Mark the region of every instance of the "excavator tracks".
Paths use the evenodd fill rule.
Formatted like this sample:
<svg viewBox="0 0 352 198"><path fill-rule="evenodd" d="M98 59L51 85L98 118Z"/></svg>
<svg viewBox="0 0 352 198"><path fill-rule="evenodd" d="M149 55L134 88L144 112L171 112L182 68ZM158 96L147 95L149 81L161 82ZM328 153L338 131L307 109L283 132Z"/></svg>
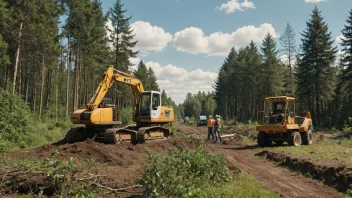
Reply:
<svg viewBox="0 0 352 198"><path fill-rule="evenodd" d="M124 128L111 128L113 129L108 129L105 131L103 141L104 143L113 144L124 142L130 142L134 143L136 139L136 131Z"/></svg>
<svg viewBox="0 0 352 198"><path fill-rule="evenodd" d="M170 133L169 129L162 127L158 126L154 126L152 127L143 127L138 129L137 136L137 142L140 143L145 143L146 141L158 139L165 139L169 137Z"/></svg>
<svg viewBox="0 0 352 198"><path fill-rule="evenodd" d="M135 144L138 143L144 143L151 140L157 140L165 139L169 137L170 133L169 129L160 126L144 127L138 128L134 126L130 126L122 128L113 128L107 129L101 133L95 133L91 130L87 130L83 127L75 128L71 129L67 134L65 138L65 142L70 143L78 142L79 141L83 141L89 138L106 144L113 144L127 142Z"/></svg>
<svg viewBox="0 0 352 198"><path fill-rule="evenodd" d="M126 128L118 128L108 129L105 131L103 141L104 143L113 144L124 142L139 143L145 143L146 141L158 139L165 139L169 137L170 133L168 129L163 127L155 126L153 127L143 127L138 129L138 131L132 129Z"/></svg>

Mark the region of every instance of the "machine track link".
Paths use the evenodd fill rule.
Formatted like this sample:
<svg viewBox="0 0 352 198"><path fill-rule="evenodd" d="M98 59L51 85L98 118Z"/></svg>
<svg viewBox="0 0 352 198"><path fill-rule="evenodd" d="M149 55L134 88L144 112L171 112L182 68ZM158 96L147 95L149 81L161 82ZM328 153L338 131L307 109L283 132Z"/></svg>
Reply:
<svg viewBox="0 0 352 198"><path fill-rule="evenodd" d="M111 129L107 129L104 133L104 135L103 142L109 144L114 144L124 142L130 142L134 143L136 139L136 131L124 128L113 128Z"/></svg>
<svg viewBox="0 0 352 198"><path fill-rule="evenodd" d="M169 137L170 133L169 129L159 126L153 126L151 127L145 127L139 128L138 132L137 133L137 142L140 143L144 143L149 140L161 139L165 139Z"/></svg>

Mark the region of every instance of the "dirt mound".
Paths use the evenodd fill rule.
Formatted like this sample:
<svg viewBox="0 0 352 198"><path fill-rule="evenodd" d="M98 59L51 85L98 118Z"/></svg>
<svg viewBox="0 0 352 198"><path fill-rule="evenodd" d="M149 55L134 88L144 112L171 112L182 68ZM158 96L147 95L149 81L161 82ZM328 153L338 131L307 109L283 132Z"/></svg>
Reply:
<svg viewBox="0 0 352 198"><path fill-rule="evenodd" d="M267 159L272 161L279 162L279 165L287 167L292 170L302 173L302 174L311 176L313 179L320 180L325 184L335 188L336 189L341 192L345 192L351 188L352 180L352 168L348 168L344 166L328 160L313 160L308 158L300 157L293 157L281 152L262 151L256 155L263 156Z"/></svg>
<svg viewBox="0 0 352 198"><path fill-rule="evenodd" d="M157 153L171 149L181 148L190 149L197 148L200 144L199 140L183 138L170 138L166 140L160 140L150 141L143 144L132 144L128 143L112 145L99 143L89 139L82 142L77 142L72 144L54 145L45 145L35 149L31 149L21 150L0 155L0 157L18 157L23 156L31 158L40 159L48 158L53 150L57 150L58 154L56 155L57 159L67 159L72 156L75 159L88 159L93 160L99 164L97 172L93 174L100 175L101 182L108 187L114 189L129 187L136 185L144 173L145 169L148 164L148 153L151 152ZM7 178L17 184L15 189L11 189L5 190L5 194L10 195L17 192L22 193L29 193L28 189L37 189L36 186L46 186L45 189L49 191L53 189L49 184L51 180L45 181L48 179L39 175L33 174L27 171L20 171L25 174L20 175L15 173ZM144 190L140 187L138 188L133 188L126 191L126 197L133 195L140 195ZM79 164L85 168L89 169L90 164ZM48 195L56 191L52 192L44 192ZM119 197L125 197L123 194Z"/></svg>
<svg viewBox="0 0 352 198"><path fill-rule="evenodd" d="M84 158L93 159L98 162L116 166L116 165L125 167L135 163L139 164L140 160L144 161L148 156L148 152L159 152L168 149L178 148L181 147L193 149L199 146L199 142L190 139L182 138L171 138L167 140L158 140L147 142L143 144L136 144L136 145L128 143L114 144L106 144L93 141L89 139L82 142L78 142L71 144L64 144L59 146L53 145L45 145L35 149L29 150L22 150L10 153L7 153L7 156L23 155L42 158L43 157L48 157L53 150L59 151L58 157L62 158L73 157L79 157Z"/></svg>

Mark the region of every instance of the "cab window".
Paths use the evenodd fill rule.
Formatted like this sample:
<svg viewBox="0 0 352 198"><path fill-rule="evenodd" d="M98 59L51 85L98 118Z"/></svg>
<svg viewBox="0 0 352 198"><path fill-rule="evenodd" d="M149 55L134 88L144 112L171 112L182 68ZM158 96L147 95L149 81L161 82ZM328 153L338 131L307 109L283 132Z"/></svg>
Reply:
<svg viewBox="0 0 352 198"><path fill-rule="evenodd" d="M160 105L160 94L156 93L153 93L152 104L153 110L157 110Z"/></svg>

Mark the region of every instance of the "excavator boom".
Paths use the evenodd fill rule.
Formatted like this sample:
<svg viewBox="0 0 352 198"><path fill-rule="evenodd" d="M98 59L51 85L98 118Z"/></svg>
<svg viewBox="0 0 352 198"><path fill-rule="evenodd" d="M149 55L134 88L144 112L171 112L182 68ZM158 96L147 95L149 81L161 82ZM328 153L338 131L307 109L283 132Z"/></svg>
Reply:
<svg viewBox="0 0 352 198"><path fill-rule="evenodd" d="M111 66L109 66L109 68L105 71L95 92L95 93L88 104L87 105L87 109L89 110L93 110L98 107L104 97L108 91L115 81L118 82L125 84L130 85L134 92L134 101L136 105L138 102L138 97L144 90L143 84L142 84L140 80L129 74L124 72L119 71L115 69Z"/></svg>

